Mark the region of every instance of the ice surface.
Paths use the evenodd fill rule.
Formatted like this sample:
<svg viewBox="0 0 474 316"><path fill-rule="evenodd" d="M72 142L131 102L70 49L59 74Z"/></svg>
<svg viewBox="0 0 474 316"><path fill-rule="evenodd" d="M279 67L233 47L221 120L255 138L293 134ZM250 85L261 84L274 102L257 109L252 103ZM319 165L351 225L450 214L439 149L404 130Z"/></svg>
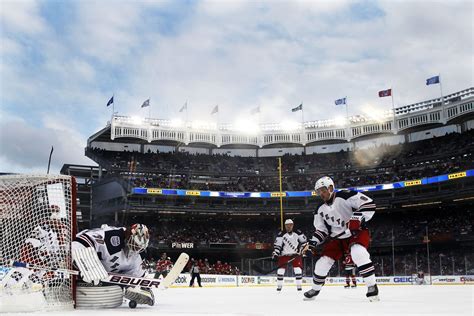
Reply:
<svg viewBox="0 0 474 316"><path fill-rule="evenodd" d="M98 316L139 315L143 314L158 315L288 315L315 315L319 316L330 315L396 315L400 316L417 315L473 315L473 303L474 285L461 285L435 286L379 286L381 302L370 302L365 298L366 286L360 286L356 289L347 289L337 286L326 286L315 301L303 301L303 292L297 292L295 287L285 287L282 293L277 293L274 287L206 288L173 288L163 291L156 291L156 303L155 307L139 306L135 309L131 309L125 304L120 308L112 310L76 310L68 312L41 312L31 313L27 315L71 315L84 316L89 315ZM310 288L306 287L302 291Z"/></svg>

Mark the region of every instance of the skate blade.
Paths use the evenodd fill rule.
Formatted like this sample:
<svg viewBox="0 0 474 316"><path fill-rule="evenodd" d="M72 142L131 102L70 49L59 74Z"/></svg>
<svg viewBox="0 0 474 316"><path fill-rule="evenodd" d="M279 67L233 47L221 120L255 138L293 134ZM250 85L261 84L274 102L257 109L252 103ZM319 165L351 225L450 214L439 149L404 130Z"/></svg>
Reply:
<svg viewBox="0 0 474 316"><path fill-rule="evenodd" d="M377 296L370 296L372 297L368 297L369 301L371 302L375 302L380 301L379 297Z"/></svg>
<svg viewBox="0 0 474 316"><path fill-rule="evenodd" d="M315 297L309 298L305 297L304 296L303 301L311 301L315 300Z"/></svg>

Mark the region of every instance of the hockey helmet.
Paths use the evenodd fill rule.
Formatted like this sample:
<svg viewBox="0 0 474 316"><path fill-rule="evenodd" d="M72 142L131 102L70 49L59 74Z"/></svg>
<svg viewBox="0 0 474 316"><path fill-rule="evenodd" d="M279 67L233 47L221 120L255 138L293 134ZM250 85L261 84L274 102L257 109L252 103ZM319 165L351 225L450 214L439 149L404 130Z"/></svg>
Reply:
<svg viewBox="0 0 474 316"><path fill-rule="evenodd" d="M149 230L148 229L146 225L142 224L133 224L130 229L130 235L127 241L128 248L132 251L134 251L140 253L144 251L148 246L150 238Z"/></svg>
<svg viewBox="0 0 474 316"><path fill-rule="evenodd" d="M316 181L315 186L315 191L323 187L326 187L329 191L329 186L333 186L333 191L335 188L334 181L329 177L328 176L324 176Z"/></svg>

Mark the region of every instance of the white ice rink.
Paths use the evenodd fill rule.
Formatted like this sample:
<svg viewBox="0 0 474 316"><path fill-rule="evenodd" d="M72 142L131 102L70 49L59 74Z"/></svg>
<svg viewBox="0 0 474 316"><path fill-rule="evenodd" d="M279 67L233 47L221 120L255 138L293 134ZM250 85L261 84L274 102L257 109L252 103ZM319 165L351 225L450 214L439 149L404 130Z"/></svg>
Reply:
<svg viewBox="0 0 474 316"><path fill-rule="evenodd" d="M68 312L36 312L31 315L60 315L97 316L140 315L144 314L155 315L314 315L322 316L327 315L396 315L400 316L417 315L473 315L473 300L474 286L464 285L456 285L438 286L379 286L381 302L370 302L365 297L366 288L362 285L356 289L347 289L337 286L326 286L315 301L303 301L302 293L296 291L295 287L285 287L282 293L277 293L273 287L207 288L173 288L163 291L156 291L156 303L154 307L140 306L133 310L124 304L120 309L98 310L76 310Z"/></svg>

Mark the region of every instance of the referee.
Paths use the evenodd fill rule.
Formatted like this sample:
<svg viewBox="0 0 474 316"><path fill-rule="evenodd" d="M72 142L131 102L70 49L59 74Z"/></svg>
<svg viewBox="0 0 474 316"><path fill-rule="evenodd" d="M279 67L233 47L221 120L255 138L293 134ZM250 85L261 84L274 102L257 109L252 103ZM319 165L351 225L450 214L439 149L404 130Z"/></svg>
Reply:
<svg viewBox="0 0 474 316"><path fill-rule="evenodd" d="M188 286L193 287L194 285L194 281L196 277L199 287L202 287L201 282L200 270L198 264L197 260L194 260L193 258L192 262L191 269L190 268L191 278L190 285Z"/></svg>

